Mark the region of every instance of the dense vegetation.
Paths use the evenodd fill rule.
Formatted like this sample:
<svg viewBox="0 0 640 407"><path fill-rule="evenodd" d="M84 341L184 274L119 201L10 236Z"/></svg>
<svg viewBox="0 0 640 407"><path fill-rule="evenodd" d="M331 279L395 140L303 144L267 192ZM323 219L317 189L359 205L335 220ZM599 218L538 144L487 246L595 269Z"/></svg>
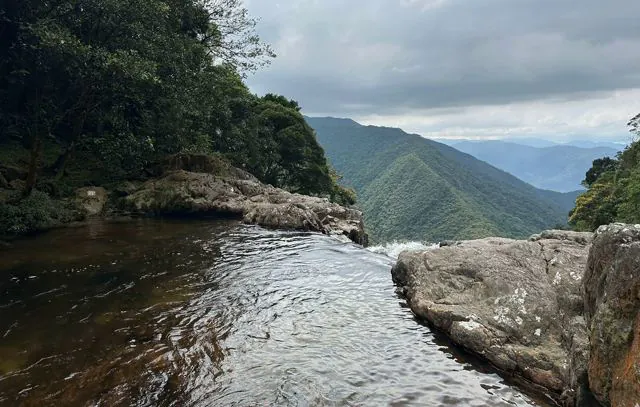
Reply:
<svg viewBox="0 0 640 407"><path fill-rule="evenodd" d="M607 147L597 147L585 148L569 145L559 145L544 147L535 147L497 140L485 140L481 141L467 141L451 144L455 148L473 156L513 175L538 188L564 192L575 191L581 189L580 185L585 173L594 159L604 156L617 154L618 149Z"/></svg>
<svg viewBox="0 0 640 407"><path fill-rule="evenodd" d="M446 145L405 133L400 129L364 126L348 119L318 118L306 118L314 129L331 162L344 176L343 183L355 188L359 196L359 203L364 212L368 229L375 241L404 240L425 240L432 241L475 238L490 236L524 237L550 227L566 225L568 212L574 205L575 194L565 194L537 189L513 176Z"/></svg>
<svg viewBox="0 0 640 407"><path fill-rule="evenodd" d="M0 214L24 212L34 189L63 196L77 186L103 184L144 177L146 166L164 156L180 152L221 153L235 165L244 168L264 181L296 192L327 195L342 201L353 201L350 191L339 188L313 132L300 113L298 104L279 95L254 96L243 82L243 76L268 62L275 55L254 33L255 21L250 18L239 0L6 0L0 10L0 169L0 188L18 189L20 193L0 194ZM50 204L39 205L43 218L51 218ZM19 182L10 183L5 175L18 172ZM46 201L48 195L40 193L36 201Z"/></svg>
<svg viewBox="0 0 640 407"><path fill-rule="evenodd" d="M598 226L615 222L640 224L640 141L636 140L614 158L606 157L594 160L592 166L586 174L583 184L588 190L577 198L576 205L570 215L570 222L577 230L595 230ZM640 114L629 122L632 132L640 136Z"/></svg>

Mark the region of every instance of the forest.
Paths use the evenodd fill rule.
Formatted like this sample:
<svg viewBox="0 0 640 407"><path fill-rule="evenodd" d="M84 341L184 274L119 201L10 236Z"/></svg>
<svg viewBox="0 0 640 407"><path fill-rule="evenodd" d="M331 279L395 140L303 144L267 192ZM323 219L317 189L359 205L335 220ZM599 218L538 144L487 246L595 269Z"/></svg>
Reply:
<svg viewBox="0 0 640 407"><path fill-rule="evenodd" d="M217 154L236 166L252 173L262 181L291 191L331 197L335 200L353 202L354 195L337 185L338 176L329 166L312 130L305 121L296 102L272 93L261 97L252 94L244 82L246 76L268 64L276 53L255 34L256 22L238 0L6 0L0 13L0 188L0 234L25 232L55 221L66 211L50 198L65 198L77 187L88 185L110 185L124 180L143 179L148 165L165 156L177 153ZM17 183L10 184L2 174L25 173Z"/></svg>
<svg viewBox="0 0 640 407"><path fill-rule="evenodd" d="M603 225L615 222L620 222L636 224L640 223L640 141L636 140L640 133L640 114L632 118L628 124L632 133L636 136L635 140L614 158L606 157L594 160L592 166L586 174L582 185L588 190L577 198L575 207L570 214L569 222L576 230L592 231Z"/></svg>

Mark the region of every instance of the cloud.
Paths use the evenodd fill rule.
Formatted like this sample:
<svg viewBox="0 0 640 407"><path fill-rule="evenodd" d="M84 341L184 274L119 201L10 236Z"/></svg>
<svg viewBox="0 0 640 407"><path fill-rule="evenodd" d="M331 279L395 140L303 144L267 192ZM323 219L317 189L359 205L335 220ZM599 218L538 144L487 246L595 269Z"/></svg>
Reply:
<svg viewBox="0 0 640 407"><path fill-rule="evenodd" d="M640 90L618 91L606 96L572 100L562 99L513 103L506 105L492 105L407 111L399 115L364 115L356 118L363 124L370 124L404 128L407 132L417 133L430 138L489 138L522 137L538 137L565 140L578 138L583 139L595 136L602 140L608 139L612 141L629 141L630 135L625 126L629 118L636 112L640 112Z"/></svg>
<svg viewBox="0 0 640 407"><path fill-rule="evenodd" d="M439 117L444 109L455 108L464 116L446 115L454 120L463 118L471 112L519 112L520 106L528 105L557 116L554 111L577 112L581 103L592 106L591 100L619 101L616 94L640 87L640 27L635 16L640 15L640 2L613 0L604 3L600 0L494 0L301 0L250 0L245 3L252 14L261 17L259 32L263 39L272 44L279 55L272 65L250 78L249 84L257 93L278 92L298 100L307 114L328 114L349 117L409 118L417 115ZM597 133L599 127L591 127L588 120L558 116L554 121L563 123L559 128L580 128ZM497 121L510 128L534 128L544 125L530 122L526 125L507 126L515 117L500 119L498 113L494 113L491 124ZM478 120L476 129L493 128L488 121ZM557 109L567 103L574 108ZM625 110L627 106L608 106ZM603 115L612 119L617 115Z"/></svg>

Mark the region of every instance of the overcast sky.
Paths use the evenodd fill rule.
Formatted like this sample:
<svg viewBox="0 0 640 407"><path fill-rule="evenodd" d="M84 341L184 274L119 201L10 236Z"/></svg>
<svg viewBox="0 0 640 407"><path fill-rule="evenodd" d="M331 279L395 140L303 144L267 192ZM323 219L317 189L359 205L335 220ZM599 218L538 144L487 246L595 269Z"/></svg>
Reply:
<svg viewBox="0 0 640 407"><path fill-rule="evenodd" d="M262 38L273 46L278 56L271 65L248 79L249 85L256 93L275 92L300 101L305 114L350 117L362 123L393 126L432 137L472 137L541 136L547 138L585 137L622 139L627 136L626 123L640 108L640 0L244 0L252 16L261 18L258 31Z"/></svg>

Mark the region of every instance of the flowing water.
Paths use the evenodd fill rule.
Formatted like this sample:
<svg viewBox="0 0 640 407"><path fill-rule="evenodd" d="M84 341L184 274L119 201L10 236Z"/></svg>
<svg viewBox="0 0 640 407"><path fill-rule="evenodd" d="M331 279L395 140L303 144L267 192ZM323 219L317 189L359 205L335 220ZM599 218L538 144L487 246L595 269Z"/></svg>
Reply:
<svg viewBox="0 0 640 407"><path fill-rule="evenodd" d="M522 393L486 366L450 346L444 339L416 321L395 292L390 275L393 258L316 234L273 232L228 221L144 220L122 224L95 223L85 227L53 231L36 238L15 242L10 248L0 249L0 405L67 406L385 406L544 406L546 401Z"/></svg>

